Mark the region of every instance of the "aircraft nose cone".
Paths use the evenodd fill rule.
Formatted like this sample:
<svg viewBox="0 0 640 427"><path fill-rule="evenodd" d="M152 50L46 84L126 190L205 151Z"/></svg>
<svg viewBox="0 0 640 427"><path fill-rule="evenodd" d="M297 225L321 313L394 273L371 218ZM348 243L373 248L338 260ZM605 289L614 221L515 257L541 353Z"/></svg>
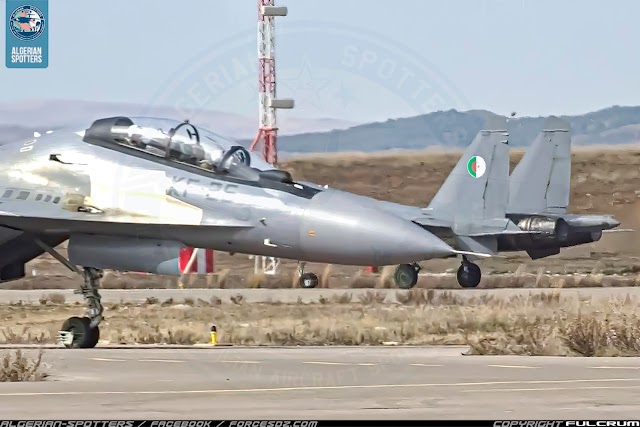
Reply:
<svg viewBox="0 0 640 427"><path fill-rule="evenodd" d="M443 241L416 224L379 209L372 204L364 203L355 196L338 192L322 192L314 196L304 214L300 232L302 250L306 258L314 261L350 265L388 265L406 263L450 255L454 253L453 249Z"/></svg>

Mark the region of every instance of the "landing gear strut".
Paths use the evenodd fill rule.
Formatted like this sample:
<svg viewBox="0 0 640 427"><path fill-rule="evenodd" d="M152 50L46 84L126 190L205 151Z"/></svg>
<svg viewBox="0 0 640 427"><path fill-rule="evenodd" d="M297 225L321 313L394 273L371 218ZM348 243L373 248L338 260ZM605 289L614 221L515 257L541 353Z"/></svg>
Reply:
<svg viewBox="0 0 640 427"><path fill-rule="evenodd" d="M318 286L319 280L317 276L313 273L305 273L304 268L306 264L305 262L300 262L298 266L298 272L299 276L298 283L301 288L314 288Z"/></svg>
<svg viewBox="0 0 640 427"><path fill-rule="evenodd" d="M402 264L397 267L394 274L394 280L397 286L402 289L408 289L412 288L416 285L418 278L418 274L421 268L416 262L412 264Z"/></svg>
<svg viewBox="0 0 640 427"><path fill-rule="evenodd" d="M38 238L33 236L34 242L54 258L64 265L70 270L83 276L84 282L80 289L74 293L81 293L88 304L87 317L71 317L64 322L57 336L58 342L63 344L68 348L92 348L96 346L99 340L99 324L102 320L103 306L101 303L101 297L98 290L103 274L101 270L89 267L84 267L82 272L72 264L65 257L58 253L55 249Z"/></svg>
<svg viewBox="0 0 640 427"><path fill-rule="evenodd" d="M457 272L457 280L460 285L465 288L474 288L478 286L481 280L481 270L478 265L463 258L463 260Z"/></svg>
<svg viewBox="0 0 640 427"><path fill-rule="evenodd" d="M103 318L103 307L98 289L100 284L100 280L103 276L102 271L97 269L85 267L83 271L84 282L80 289L75 293L81 293L87 302L88 306L86 317L71 317L64 322L58 336L58 340L68 348L92 348L96 346L99 340L99 324Z"/></svg>

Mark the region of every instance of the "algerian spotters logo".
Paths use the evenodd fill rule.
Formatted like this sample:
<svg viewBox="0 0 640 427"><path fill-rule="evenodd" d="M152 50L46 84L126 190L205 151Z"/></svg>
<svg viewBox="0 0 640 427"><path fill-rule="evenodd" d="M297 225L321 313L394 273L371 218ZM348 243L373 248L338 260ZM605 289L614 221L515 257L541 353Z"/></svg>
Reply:
<svg viewBox="0 0 640 427"><path fill-rule="evenodd" d="M11 31L15 37L22 41L26 41L35 40L43 34L45 27L45 17L42 11L36 7L31 5L22 5L15 9L10 15L10 19L9 26Z"/></svg>
<svg viewBox="0 0 640 427"><path fill-rule="evenodd" d="M468 172L472 177L477 178L482 177L486 170L486 162L482 157L478 156L474 156L470 158L467 164L467 168Z"/></svg>

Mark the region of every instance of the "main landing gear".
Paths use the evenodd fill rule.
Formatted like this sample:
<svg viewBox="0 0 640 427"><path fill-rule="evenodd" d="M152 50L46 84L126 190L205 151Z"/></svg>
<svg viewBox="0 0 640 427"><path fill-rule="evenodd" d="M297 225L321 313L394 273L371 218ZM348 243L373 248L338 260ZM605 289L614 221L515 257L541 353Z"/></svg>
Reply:
<svg viewBox="0 0 640 427"><path fill-rule="evenodd" d="M464 256L463 260L457 271L457 280L460 285L464 288L474 288L478 286L481 280L481 271L480 267L476 264L467 260Z"/></svg>
<svg viewBox="0 0 640 427"><path fill-rule="evenodd" d="M481 270L479 266L463 257L463 261L457 271L457 280L460 286L464 288L474 288L478 286L481 280ZM416 285L421 267L416 263L411 264L402 264L397 267L394 274L395 285L402 289L411 289Z"/></svg>
<svg viewBox="0 0 640 427"><path fill-rule="evenodd" d="M418 278L418 274L421 268L416 262L412 264L400 264L396 269L394 275L394 280L397 286L402 289L409 289L414 287L417 283Z"/></svg>
<svg viewBox="0 0 640 427"><path fill-rule="evenodd" d="M314 288L318 286L319 280L316 274L312 273L305 273L304 268L306 264L305 262L299 262L298 268L298 272L299 276L298 283L301 288Z"/></svg>
<svg viewBox="0 0 640 427"><path fill-rule="evenodd" d="M80 289L75 293L81 293L87 302L88 306L86 317L71 317L64 322L61 329L58 334L58 341L68 348L92 348L96 346L100 337L99 328L99 324L102 320L103 307L98 289L100 284L100 280L103 276L102 271L94 268L84 267L83 274L84 282Z"/></svg>

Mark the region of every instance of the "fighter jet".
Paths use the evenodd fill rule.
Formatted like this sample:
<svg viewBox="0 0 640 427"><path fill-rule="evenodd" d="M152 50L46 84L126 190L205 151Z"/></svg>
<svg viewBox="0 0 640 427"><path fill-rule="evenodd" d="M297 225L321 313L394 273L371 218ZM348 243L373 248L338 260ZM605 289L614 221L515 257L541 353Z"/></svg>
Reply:
<svg viewBox="0 0 640 427"><path fill-rule="evenodd" d="M603 232L610 232L621 223L611 215L597 214L573 214L567 213L570 195L571 161L571 147L570 124L552 115L544 121L543 129L531 144L509 178L508 201L505 216L522 230L531 232L526 234L500 234L493 240L472 239L472 244L467 244L463 241L455 247L464 248L490 248L489 252L502 252L525 251L533 260L559 254L561 249L599 241ZM476 287L480 280L480 269L463 255L463 261L458 273L458 280L462 287Z"/></svg>
<svg viewBox="0 0 640 427"><path fill-rule="evenodd" d="M553 116L545 121L543 130L533 142L510 176L509 201L506 215L521 228L527 230L539 230L541 234L524 237L504 239L499 244L501 250L525 250L533 260L559 254L561 249L597 241L601 239L603 232L610 232L620 224L613 216L597 214L571 214L567 212L570 196L571 158L571 147L570 124L566 121Z"/></svg>
<svg viewBox="0 0 640 427"><path fill-rule="evenodd" d="M321 187L296 182L288 172L275 169L232 141L188 122L148 118L111 117L97 120L89 126L34 135L32 140L0 146L0 254L0 282L15 280L25 276L25 263L46 252L85 279L80 290L88 304L87 316L66 319L58 337L67 347L93 348L99 340L99 325L104 315L98 285L104 269L180 275L179 253L186 247L267 256L311 262L351 265L404 265L428 259L464 255L485 257L491 254L455 249L419 225L400 217L361 197L343 192L324 191ZM317 277L302 272L301 283L317 282ZM54 248L68 240L66 258Z"/></svg>
<svg viewBox="0 0 640 427"><path fill-rule="evenodd" d="M611 215L579 215L566 213L569 201L571 165L569 124L553 116L546 120L543 129L509 177L509 145L506 119L497 116L489 119L466 150L427 207L422 208L364 198L361 203L373 203L385 210L420 226L442 239L458 250L496 255L501 252L526 251L533 260L557 254L561 248L594 242L600 239L603 231L609 231L621 224ZM481 280L481 269L474 261L478 258L472 254L461 254L462 261L457 273L457 281L463 288L477 287ZM416 284L421 267L419 262L397 266L394 278L400 288L411 288Z"/></svg>

